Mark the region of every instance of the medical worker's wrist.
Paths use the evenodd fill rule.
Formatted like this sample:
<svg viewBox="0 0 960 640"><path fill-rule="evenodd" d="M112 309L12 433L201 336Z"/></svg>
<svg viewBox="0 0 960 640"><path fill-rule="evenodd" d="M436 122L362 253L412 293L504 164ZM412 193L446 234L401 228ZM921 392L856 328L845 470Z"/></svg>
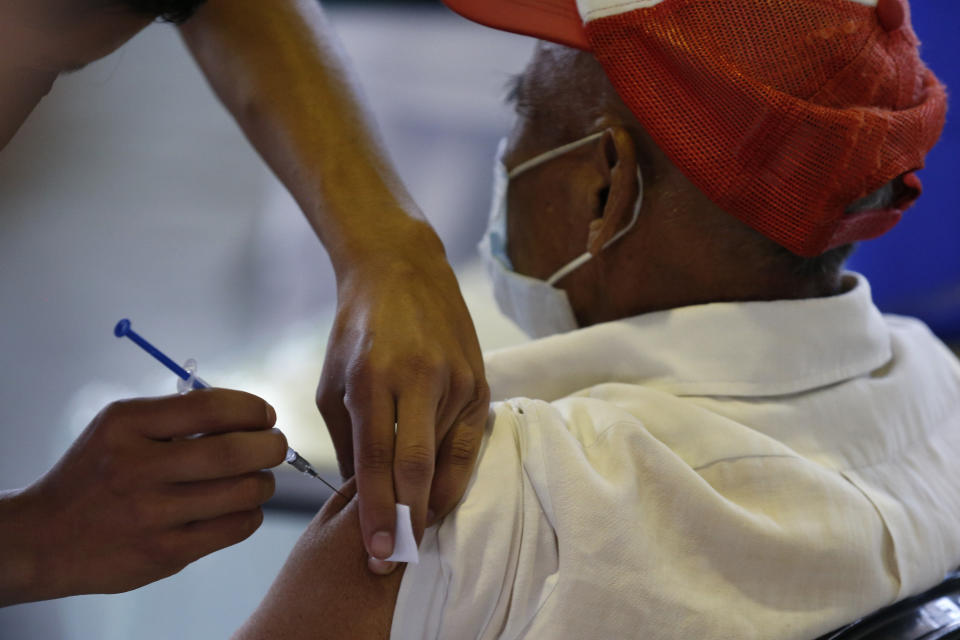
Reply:
<svg viewBox="0 0 960 640"><path fill-rule="evenodd" d="M404 264L429 262L437 259L446 261L446 253L442 242L433 227L424 219L401 214L394 219L386 221L375 230L363 236L345 239L336 257L331 251L331 258L339 283L357 274Z"/></svg>

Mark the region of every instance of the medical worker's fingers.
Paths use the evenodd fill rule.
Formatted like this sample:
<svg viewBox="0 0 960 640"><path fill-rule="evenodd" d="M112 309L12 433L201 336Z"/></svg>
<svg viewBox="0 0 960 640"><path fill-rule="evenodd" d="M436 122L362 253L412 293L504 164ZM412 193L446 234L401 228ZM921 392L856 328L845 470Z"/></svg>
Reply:
<svg viewBox="0 0 960 640"><path fill-rule="evenodd" d="M196 521L213 519L228 514L256 509L265 503L273 496L275 489L275 479L273 473L266 471L260 471L240 476L220 479L171 485L158 497L157 506L164 511L171 525L181 525Z"/></svg>
<svg viewBox="0 0 960 640"><path fill-rule="evenodd" d="M481 444L489 409L488 391L468 410L446 435L440 445L434 478L430 493L427 526L431 526L448 513L458 504L466 489L472 475Z"/></svg>
<svg viewBox="0 0 960 640"><path fill-rule="evenodd" d="M161 461L163 480L171 482L189 482L231 477L277 466L284 461L288 443L285 437L277 428L263 431L240 432L214 435L195 439L186 439L164 443Z"/></svg>
<svg viewBox="0 0 960 640"><path fill-rule="evenodd" d="M338 362L334 362L332 358L328 358L325 362L316 395L316 403L332 441L335 450L340 476L345 479L354 476L354 457L352 428L350 415L344 403L345 393L344 384L336 379L341 369Z"/></svg>
<svg viewBox="0 0 960 640"><path fill-rule="evenodd" d="M450 387L442 409L437 441L438 449L433 481L431 486L427 526L431 525L451 511L460 501L468 485L478 455L489 408L490 390L485 377L484 363L478 340L470 325L471 331L462 333L459 338L462 342L464 357L460 367L452 369ZM455 416L448 425L446 421L451 413Z"/></svg>
<svg viewBox="0 0 960 640"><path fill-rule="evenodd" d="M211 519L193 522L183 526L163 538L157 551L160 557L172 563L178 559L187 564L216 551L243 541L255 532L263 522L263 511L259 508L228 514Z"/></svg>
<svg viewBox="0 0 960 640"><path fill-rule="evenodd" d="M350 414L353 431L357 490L360 496L360 522L365 547L373 557L386 558L393 552L396 508L393 478L393 468L396 412L393 396L387 390L369 385L357 385L347 391L345 398Z"/></svg>
<svg viewBox="0 0 960 640"><path fill-rule="evenodd" d="M436 387L431 394L428 385L435 384L435 380L426 377L414 381L415 387L405 390L398 401L396 442L393 465L394 483L398 503L408 505L411 510L411 519L416 540L420 540L425 526L431 486L434 476L436 452L435 424L440 392Z"/></svg>
<svg viewBox="0 0 960 640"><path fill-rule="evenodd" d="M200 389L183 395L131 400L114 403L106 410L119 428L140 433L147 437L159 440L202 434L269 429L276 422L276 414L272 407L261 398L245 392L222 389Z"/></svg>
<svg viewBox="0 0 960 640"><path fill-rule="evenodd" d="M471 407L474 399L485 392L486 386L481 377L479 381L471 363L465 358L457 358L450 363L448 371L444 371L438 378L446 383L444 392L438 406L435 429L437 446L443 440L447 433L459 419L461 415ZM480 370L482 373L482 361Z"/></svg>

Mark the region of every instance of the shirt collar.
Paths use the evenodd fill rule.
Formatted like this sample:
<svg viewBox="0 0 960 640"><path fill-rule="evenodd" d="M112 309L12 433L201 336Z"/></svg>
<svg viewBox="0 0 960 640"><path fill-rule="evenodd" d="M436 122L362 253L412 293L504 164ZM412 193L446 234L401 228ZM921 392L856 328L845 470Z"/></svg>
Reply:
<svg viewBox="0 0 960 640"><path fill-rule="evenodd" d="M673 309L600 324L488 353L485 364L493 401L524 396L551 401L601 383L617 382L652 386L677 395L771 396L801 392L839 382L873 371L889 361L892 355L889 333L882 316L872 301L868 281L860 274L848 273L853 286L842 294L826 298L738 303L714 303Z"/></svg>

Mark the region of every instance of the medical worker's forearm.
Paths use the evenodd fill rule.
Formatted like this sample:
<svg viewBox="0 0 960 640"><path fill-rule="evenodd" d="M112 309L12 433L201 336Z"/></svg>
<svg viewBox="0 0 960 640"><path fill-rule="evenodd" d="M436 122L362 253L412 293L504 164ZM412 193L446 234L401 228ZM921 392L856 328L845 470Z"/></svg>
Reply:
<svg viewBox="0 0 960 640"><path fill-rule="evenodd" d="M403 244L423 242L423 248L442 253L441 245L394 172L371 119L362 104L356 82L341 57L338 44L316 0L210 0L182 29L183 37L220 98L236 118L252 143L293 195L327 249L338 272L366 257Z"/></svg>
<svg viewBox="0 0 960 640"><path fill-rule="evenodd" d="M6 60L0 58L0 150L2 150L12 138L34 108L49 91L56 76L53 72L30 69L23 67L5 66Z"/></svg>

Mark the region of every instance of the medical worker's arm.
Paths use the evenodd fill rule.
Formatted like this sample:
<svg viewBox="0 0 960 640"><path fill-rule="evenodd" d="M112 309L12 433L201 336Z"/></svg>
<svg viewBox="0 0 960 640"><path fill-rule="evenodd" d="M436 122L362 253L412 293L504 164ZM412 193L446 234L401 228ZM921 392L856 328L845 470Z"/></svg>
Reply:
<svg viewBox="0 0 960 640"><path fill-rule="evenodd" d="M403 573L402 568L385 578L375 577L366 570L367 556L360 539L357 499L346 500L334 494L328 501L299 540L262 603L246 623L234 636L234 640L258 640L264 638L302 639L306 640L339 639L371 640L389 638L392 619ZM355 486L352 480L340 490L348 499L354 495Z"/></svg>
<svg viewBox="0 0 960 640"><path fill-rule="evenodd" d="M247 538L262 522L261 506L274 492L273 474L262 470L282 463L287 445L282 433L271 428L275 421L274 410L256 395L212 388L180 396L116 402L102 411L51 470L27 489L0 493L0 606L81 594L125 592L173 574L198 558ZM184 438L197 433L209 434L200 438Z"/></svg>
<svg viewBox="0 0 960 640"><path fill-rule="evenodd" d="M399 180L385 152L320 6L315 0L210 0L181 28L185 40L223 102L230 109L256 148L292 193L330 254L337 276L338 310L316 399L335 444L343 476L357 475L360 499L360 521L366 548L375 556L386 557L393 541L377 532L393 533L396 501L411 506L415 533L419 540L430 509L442 516L456 504L466 487L478 449L489 400L481 354L471 321L440 241Z"/></svg>

